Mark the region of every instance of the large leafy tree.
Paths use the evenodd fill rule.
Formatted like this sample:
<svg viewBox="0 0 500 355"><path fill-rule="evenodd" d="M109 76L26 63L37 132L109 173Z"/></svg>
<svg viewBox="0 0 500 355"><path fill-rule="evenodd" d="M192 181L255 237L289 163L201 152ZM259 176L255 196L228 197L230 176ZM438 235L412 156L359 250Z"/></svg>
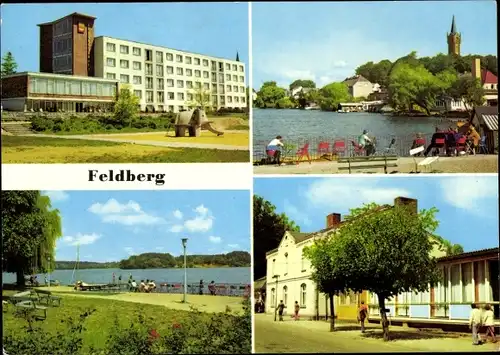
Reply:
<svg viewBox="0 0 500 355"><path fill-rule="evenodd" d="M320 105L323 110L333 110L337 108L339 103L349 101L351 98L347 85L343 83L338 82L334 82L324 86L324 87L320 89L320 93L321 97L320 101Z"/></svg>
<svg viewBox="0 0 500 355"><path fill-rule="evenodd" d="M303 255L310 260L313 270L311 278L316 284L318 290L328 296L330 307L330 331L335 331L334 296L346 291L346 275L341 273L334 262L332 256L338 253L335 249L339 245L333 240L334 236L330 236L326 238L317 240L312 246L305 247L303 251Z"/></svg>
<svg viewBox="0 0 500 355"><path fill-rule="evenodd" d="M277 248L283 236L286 231L300 231L300 228L283 213L279 214L276 212L276 208L272 203L257 195L254 195L253 200L253 249L254 257L253 261L254 275L255 280L266 275L266 252L271 250Z"/></svg>
<svg viewBox="0 0 500 355"><path fill-rule="evenodd" d="M257 94L256 106L263 108L276 107L276 103L281 99L283 99L286 95L286 90L280 87L278 87L276 81L269 81L264 83Z"/></svg>
<svg viewBox="0 0 500 355"><path fill-rule="evenodd" d="M388 325L385 301L403 292L423 292L429 290L429 285L434 284L439 280L439 273L436 260L431 254L435 245L435 239L431 236L439 224L435 217L436 209L424 210L416 212L409 206L380 206L373 203L350 211L346 218L346 223L338 230L338 235L330 239L328 243L336 243L335 247L329 248L330 252L331 262L336 268L335 274L344 275L346 288L356 292L368 291L377 294L384 333L384 340L389 340Z"/></svg>
<svg viewBox="0 0 500 355"><path fill-rule="evenodd" d="M1 195L2 209L2 222L3 250L2 269L7 272L16 273L16 281L19 286L24 285L24 275L39 272L45 272L53 270L55 245L57 239L62 236L60 215L58 210L51 209L50 198L46 196L42 196L39 191L3 191Z"/></svg>
<svg viewBox="0 0 500 355"><path fill-rule="evenodd" d="M468 75L464 75L459 78L455 81L451 87L450 91L450 95L457 100L462 100L466 109L470 114L475 106L481 106L484 102L484 90L481 85L480 80L472 76Z"/></svg>
<svg viewBox="0 0 500 355"><path fill-rule="evenodd" d="M3 76L8 75L15 74L18 66L14 58L13 54L9 51L3 56L1 66L1 75Z"/></svg>
<svg viewBox="0 0 500 355"><path fill-rule="evenodd" d="M377 63L369 62L362 65L356 68L356 74L361 75L373 83L377 83L385 87L388 83L388 78L390 70L391 70L392 64L390 60L385 59Z"/></svg>
<svg viewBox="0 0 500 355"><path fill-rule="evenodd" d="M306 79L307 80L299 79L297 80L296 80L290 84L289 89L292 90L299 87L306 88L312 88L310 89L316 88L316 85L314 81Z"/></svg>

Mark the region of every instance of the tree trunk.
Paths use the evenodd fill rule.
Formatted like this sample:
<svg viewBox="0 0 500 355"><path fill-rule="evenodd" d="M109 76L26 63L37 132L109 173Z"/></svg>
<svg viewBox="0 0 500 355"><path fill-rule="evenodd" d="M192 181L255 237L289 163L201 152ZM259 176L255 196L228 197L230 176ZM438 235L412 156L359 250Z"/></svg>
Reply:
<svg viewBox="0 0 500 355"><path fill-rule="evenodd" d="M19 269L16 273L16 280L17 286L22 287L26 286L25 285L24 272L20 270Z"/></svg>
<svg viewBox="0 0 500 355"><path fill-rule="evenodd" d="M387 316L385 310L385 296L380 294L377 294L379 302L379 306L382 323L383 331L383 335L384 341L389 341L389 333Z"/></svg>
<svg viewBox="0 0 500 355"><path fill-rule="evenodd" d="M335 330L335 322L334 303L334 297L333 293L329 293L328 296L329 296L330 308L330 332L336 331Z"/></svg>

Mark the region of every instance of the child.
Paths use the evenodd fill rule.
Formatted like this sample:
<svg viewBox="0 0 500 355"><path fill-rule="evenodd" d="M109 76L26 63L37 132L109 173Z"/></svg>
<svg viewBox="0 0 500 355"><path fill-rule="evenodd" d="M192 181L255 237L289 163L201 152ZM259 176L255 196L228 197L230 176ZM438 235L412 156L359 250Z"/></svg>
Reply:
<svg viewBox="0 0 500 355"><path fill-rule="evenodd" d="M472 329L472 335L473 345L478 345L480 344L479 333L479 329L481 325L481 313L476 304L473 303L471 306L472 310L470 314L470 321L469 328Z"/></svg>
<svg viewBox="0 0 500 355"><path fill-rule="evenodd" d="M491 305L487 304L485 307L484 317L483 320L483 324L485 325L486 329L485 341L487 342L489 336L491 335L493 344L494 343L496 343L495 331L494 324L494 313L492 309Z"/></svg>
<svg viewBox="0 0 500 355"><path fill-rule="evenodd" d="M296 321L299 319L299 313L300 307L297 301L295 301L294 310L295 317L294 315L294 317Z"/></svg>
<svg viewBox="0 0 500 355"><path fill-rule="evenodd" d="M365 320L367 317L368 309L367 305L365 305L364 301L361 301L361 304L358 311L358 320L361 324L361 332L364 333L365 331L365 323L364 325Z"/></svg>

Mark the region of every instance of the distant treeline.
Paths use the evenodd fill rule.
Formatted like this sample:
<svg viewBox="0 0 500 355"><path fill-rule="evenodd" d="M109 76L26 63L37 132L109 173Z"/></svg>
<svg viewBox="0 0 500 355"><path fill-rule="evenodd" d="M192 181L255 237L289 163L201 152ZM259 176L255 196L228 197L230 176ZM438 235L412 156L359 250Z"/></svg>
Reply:
<svg viewBox="0 0 500 355"><path fill-rule="evenodd" d="M175 257L168 253L142 253L144 254L130 256L128 259L124 259L119 262L95 262L83 261L79 262L79 269L100 269L109 268L132 269L169 268L184 267L184 261L183 256ZM251 258L250 253L243 251L235 251L226 254L206 255L186 255L187 267L192 268L215 267L246 267L251 265ZM55 268L59 270L66 270L75 268L75 261L56 261Z"/></svg>

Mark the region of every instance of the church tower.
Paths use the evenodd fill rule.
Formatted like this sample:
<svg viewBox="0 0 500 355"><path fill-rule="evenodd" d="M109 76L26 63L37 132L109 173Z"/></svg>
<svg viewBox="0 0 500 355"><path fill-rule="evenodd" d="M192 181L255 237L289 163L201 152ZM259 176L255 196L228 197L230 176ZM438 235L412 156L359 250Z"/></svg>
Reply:
<svg viewBox="0 0 500 355"><path fill-rule="evenodd" d="M447 34L448 49L448 55L454 55L459 56L460 54L461 37L460 33L458 33L456 29L455 18L453 14L451 29L451 33Z"/></svg>

